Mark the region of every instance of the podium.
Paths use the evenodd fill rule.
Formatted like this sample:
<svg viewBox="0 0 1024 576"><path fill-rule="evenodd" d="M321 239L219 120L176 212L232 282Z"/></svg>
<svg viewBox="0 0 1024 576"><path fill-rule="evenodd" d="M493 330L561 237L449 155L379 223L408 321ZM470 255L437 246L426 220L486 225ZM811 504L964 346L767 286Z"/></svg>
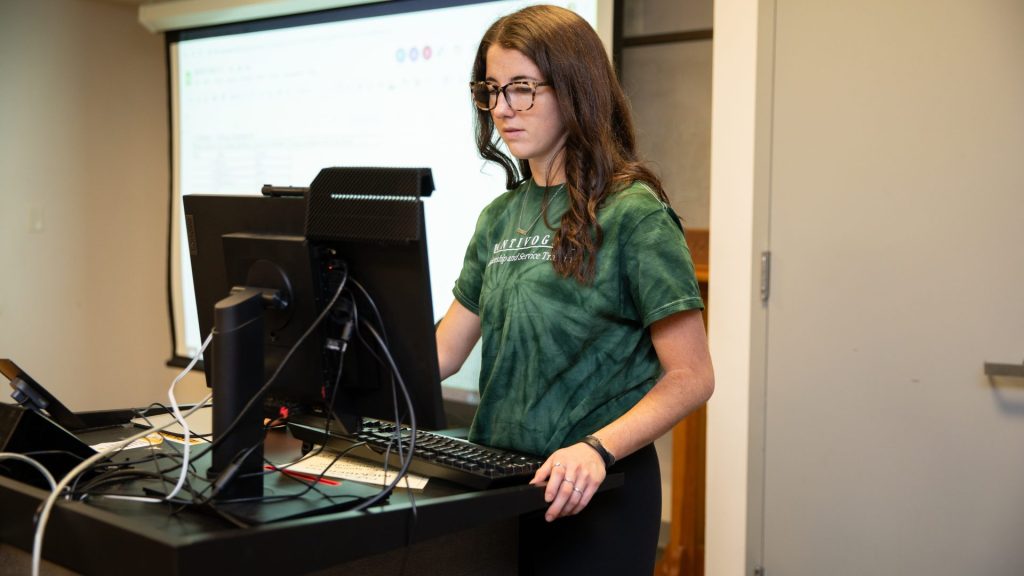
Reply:
<svg viewBox="0 0 1024 576"><path fill-rule="evenodd" d="M210 515L186 510L172 515L173 508L160 504L119 501L60 502L54 508L46 530L42 558L81 574L134 575L143 572L152 576L251 574L395 574L402 565L406 575L476 574L485 575L517 574L518 517L547 509L542 487L520 485L477 492L433 478L422 492L395 491L387 504L362 512L341 512L242 528L233 527ZM46 490L0 476L0 543L31 553L35 513L48 494ZM126 436L124 427L82 434L87 444L107 440L113 435ZM608 476L601 490L622 486L624 479L622 473Z"/></svg>

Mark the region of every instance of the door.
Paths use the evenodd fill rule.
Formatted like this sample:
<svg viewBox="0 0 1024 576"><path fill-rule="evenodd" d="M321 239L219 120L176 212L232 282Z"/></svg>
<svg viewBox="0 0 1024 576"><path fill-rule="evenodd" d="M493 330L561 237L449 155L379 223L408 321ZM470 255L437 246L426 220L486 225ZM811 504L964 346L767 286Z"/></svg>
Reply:
<svg viewBox="0 0 1024 576"><path fill-rule="evenodd" d="M1021 575L1024 566L1024 379L985 377L984 362L1021 363L1024 358L1024 4L1018 0L957 1L953 0L776 0L770 216L771 290L767 306L763 563L766 575Z"/></svg>

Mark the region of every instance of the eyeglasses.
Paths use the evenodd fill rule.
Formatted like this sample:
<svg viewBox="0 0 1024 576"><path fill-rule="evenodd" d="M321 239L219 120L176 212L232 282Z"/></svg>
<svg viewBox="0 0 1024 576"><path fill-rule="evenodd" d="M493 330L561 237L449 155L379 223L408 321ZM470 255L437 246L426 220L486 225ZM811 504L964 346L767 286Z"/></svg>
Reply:
<svg viewBox="0 0 1024 576"><path fill-rule="evenodd" d="M541 82L520 80L510 82L502 86L486 81L478 81L470 82L470 86L473 100L477 108L485 111L494 109L497 105L499 93L503 93L506 101L510 108L516 111L526 111L533 107L537 88L541 86L551 86L551 82Z"/></svg>

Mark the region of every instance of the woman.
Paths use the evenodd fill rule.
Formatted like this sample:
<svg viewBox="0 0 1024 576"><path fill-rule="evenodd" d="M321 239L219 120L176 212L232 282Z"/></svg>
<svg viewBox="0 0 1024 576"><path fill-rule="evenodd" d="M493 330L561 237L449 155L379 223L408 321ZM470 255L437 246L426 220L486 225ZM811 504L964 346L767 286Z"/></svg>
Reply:
<svg viewBox="0 0 1024 576"><path fill-rule="evenodd" d="M477 52L470 92L478 111L478 145L481 155L505 168L509 190L483 210L454 290L455 299L436 331L442 379L459 369L478 339L482 338L481 402L470 432L471 441L547 456L531 483L544 485L548 507L542 517L521 521L521 571L567 574L650 574L653 569L660 519L660 471L652 442L711 396L713 377L700 310L703 306L680 225L657 178L638 160L628 105L600 41L588 23L569 10L536 5L497 20L485 34ZM625 486L596 494L608 472L625 472ZM498 148L499 136L515 161Z"/></svg>

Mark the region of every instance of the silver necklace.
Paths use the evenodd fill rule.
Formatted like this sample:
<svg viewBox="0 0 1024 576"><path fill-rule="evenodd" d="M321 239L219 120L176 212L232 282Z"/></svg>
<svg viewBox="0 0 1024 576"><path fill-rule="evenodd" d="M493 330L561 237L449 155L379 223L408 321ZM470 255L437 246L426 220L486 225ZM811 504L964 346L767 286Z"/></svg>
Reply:
<svg viewBox="0 0 1024 576"><path fill-rule="evenodd" d="M529 185L522 201L520 214L517 223L516 233L525 236L530 232L537 223L548 207L554 200L561 193L565 186L564 182L558 188L552 196L542 203L541 209L537 215L527 228L523 228L522 220L530 192L533 186ZM544 187L546 193L549 187Z"/></svg>

